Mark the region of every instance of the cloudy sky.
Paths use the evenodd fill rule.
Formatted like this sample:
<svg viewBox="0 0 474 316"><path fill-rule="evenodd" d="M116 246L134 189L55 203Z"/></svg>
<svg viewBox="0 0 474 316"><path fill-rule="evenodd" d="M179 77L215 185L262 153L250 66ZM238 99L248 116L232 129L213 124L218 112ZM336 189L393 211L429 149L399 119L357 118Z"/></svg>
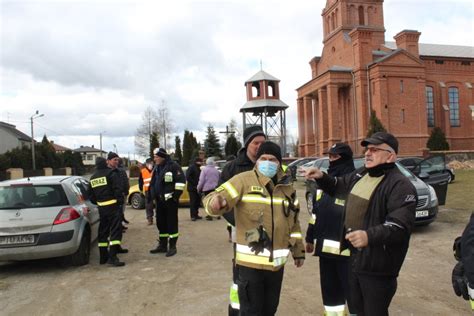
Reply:
<svg viewBox="0 0 474 316"><path fill-rule="evenodd" d="M164 101L169 110L175 133L182 138L184 128L193 131L202 140L207 125L212 124L217 131L222 131L232 118L241 123L240 107L246 102L244 82L260 70L260 60L265 71L280 79L281 99L291 107L287 111L287 126L290 134L296 137L296 88L311 79L309 60L321 54L322 46L321 13L326 0L276 0L140 1L104 0L49 1L43 0L0 0L0 120L16 125L18 129L30 135L30 118L36 110L45 115L34 120L36 139L40 140L44 134L59 144L73 149L83 145L99 147L99 135L103 132L103 149L109 151L116 147L120 154L134 156L134 135L142 120L143 113L148 106L157 107ZM403 29L414 29L422 32L420 43L431 43L474 46L474 3L470 0L384 0L384 15L387 41L393 41L393 36Z"/></svg>

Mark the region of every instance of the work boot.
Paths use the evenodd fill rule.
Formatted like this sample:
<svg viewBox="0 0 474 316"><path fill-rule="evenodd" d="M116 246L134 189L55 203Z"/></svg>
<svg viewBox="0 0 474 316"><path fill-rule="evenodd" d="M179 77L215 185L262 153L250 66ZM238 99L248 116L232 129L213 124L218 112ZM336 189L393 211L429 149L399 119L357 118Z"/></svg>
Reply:
<svg viewBox="0 0 474 316"><path fill-rule="evenodd" d="M119 266L124 266L125 264L124 262L120 261L118 257L116 256L112 256L114 257L109 257L108 261L107 262L110 266L121 267Z"/></svg>
<svg viewBox="0 0 474 316"><path fill-rule="evenodd" d="M166 254L166 257L169 257L173 256L177 253L176 244L177 242L177 238L170 238L170 245L169 249Z"/></svg>
<svg viewBox="0 0 474 316"><path fill-rule="evenodd" d="M147 221L148 221L148 225L153 225L153 219L152 218L148 218Z"/></svg>
<svg viewBox="0 0 474 316"><path fill-rule="evenodd" d="M167 250L168 238L166 237L160 237L158 246L154 249L150 250L151 255L152 254L161 253L167 253L168 249Z"/></svg>
<svg viewBox="0 0 474 316"><path fill-rule="evenodd" d="M110 246L109 254L109 258L107 262L107 264L117 267L126 265L125 264L125 263L120 261L116 254L118 253L120 246L121 245L114 245Z"/></svg>
<svg viewBox="0 0 474 316"><path fill-rule="evenodd" d="M205 220L212 221L213 221L213 218L211 216L207 215L205 218L207 219Z"/></svg>
<svg viewBox="0 0 474 316"><path fill-rule="evenodd" d="M117 253L128 253L128 249L122 248L120 244L117 251Z"/></svg>
<svg viewBox="0 0 474 316"><path fill-rule="evenodd" d="M109 259L109 255L108 248L106 247L99 247L100 259L100 263L101 265L107 263L108 259Z"/></svg>

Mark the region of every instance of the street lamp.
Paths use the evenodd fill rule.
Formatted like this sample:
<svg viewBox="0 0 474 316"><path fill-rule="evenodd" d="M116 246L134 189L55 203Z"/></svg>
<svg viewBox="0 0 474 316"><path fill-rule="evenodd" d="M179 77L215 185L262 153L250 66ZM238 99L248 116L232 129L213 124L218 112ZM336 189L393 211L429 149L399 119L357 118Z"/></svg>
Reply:
<svg viewBox="0 0 474 316"><path fill-rule="evenodd" d="M102 146L102 134L106 133L106 131L103 131L99 133L100 137L100 157L103 157Z"/></svg>
<svg viewBox="0 0 474 316"><path fill-rule="evenodd" d="M43 114L39 114L39 112L37 109L35 113L30 117L31 123L31 139L32 145L31 143L32 155L32 169L35 170L36 170L35 157L35 152L34 135L33 120L36 118L42 117L45 115Z"/></svg>

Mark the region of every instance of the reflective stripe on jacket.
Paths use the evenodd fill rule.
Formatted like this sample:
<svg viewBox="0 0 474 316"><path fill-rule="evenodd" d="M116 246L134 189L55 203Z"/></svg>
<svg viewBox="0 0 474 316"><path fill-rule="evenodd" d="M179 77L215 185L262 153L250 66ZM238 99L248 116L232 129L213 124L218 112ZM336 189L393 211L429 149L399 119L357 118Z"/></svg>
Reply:
<svg viewBox="0 0 474 316"><path fill-rule="evenodd" d="M152 171L151 171L146 168L142 168L141 171L141 175L143 183L143 191L146 192L149 190L151 180L152 176Z"/></svg>

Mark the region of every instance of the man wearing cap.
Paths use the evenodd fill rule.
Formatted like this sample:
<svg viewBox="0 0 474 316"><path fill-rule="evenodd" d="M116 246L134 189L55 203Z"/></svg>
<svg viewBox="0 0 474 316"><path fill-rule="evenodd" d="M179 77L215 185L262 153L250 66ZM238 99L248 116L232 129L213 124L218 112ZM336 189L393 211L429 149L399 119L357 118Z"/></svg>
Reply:
<svg viewBox="0 0 474 316"><path fill-rule="evenodd" d="M165 149L161 148L157 148L153 151L154 155L155 166L150 185L150 190L149 194L156 200L156 220L159 233L159 243L156 248L149 251L153 254L158 253L166 253L166 257L174 256L177 252L176 245L179 234L178 229L178 209L179 199L184 189L186 180L183 172L181 168L178 164L171 160Z"/></svg>
<svg viewBox="0 0 474 316"><path fill-rule="evenodd" d="M144 194L145 198L145 204L146 216L148 225L153 225L154 208L154 204L153 200L148 193L153 172L154 163L152 158L146 158L145 166L141 168L138 180L139 190Z"/></svg>
<svg viewBox="0 0 474 316"><path fill-rule="evenodd" d="M236 255L238 294L240 305L240 315L275 315L278 306L285 264L291 252L296 267L301 267L304 262L305 255L299 220L299 204L292 183L291 178L284 173L281 167L281 151L279 146L273 142L267 141L260 145L256 156L257 160L253 170L240 173L223 184L205 198L203 203L207 213L214 216L223 214L234 209L236 229Z"/></svg>
<svg viewBox="0 0 474 316"><path fill-rule="evenodd" d="M318 188L313 199L313 203L312 216L308 225L306 236L306 252L311 253L319 257L320 283L325 315L341 316L345 315L345 306L349 296L349 283L348 279L349 265L349 257L350 253L347 242L343 238L343 231L344 209L345 200L329 195ZM329 164L328 175L335 177L341 176L354 172L353 153L351 149L347 144L341 143L336 143L324 153L329 155ZM352 309L348 303L350 312Z"/></svg>
<svg viewBox="0 0 474 316"><path fill-rule="evenodd" d="M322 172L316 168L311 168L305 172L308 179L315 179L319 187L325 192L336 197L345 199L345 217L344 222L345 238L350 244L351 254L350 258L351 272L349 276L350 294L349 299L354 310L352 312L363 315L388 315L388 308L397 288L397 278L408 249L409 241L415 218L415 211L417 198L416 191L409 179L404 176L395 165L398 151L398 140L391 134L383 132L378 132L360 142L365 149L365 166L347 175L335 178Z"/></svg>
<svg viewBox="0 0 474 316"><path fill-rule="evenodd" d="M243 172L252 170L254 168L257 157L257 152L261 144L266 141L266 136L261 126L255 125L246 128L243 133L244 145L237 153L237 157L225 165L222 171L219 181L219 185L229 180L234 176ZM229 316L238 315L239 311L238 307L239 305L237 291L238 286L235 282L237 274L235 262L235 242L234 245L233 274L233 283L230 290L230 303L228 308ZM235 224L234 213L232 212L224 213L224 218L227 220L228 224L227 228L229 233L229 240L232 241L232 237Z"/></svg>
<svg viewBox="0 0 474 316"><path fill-rule="evenodd" d="M89 194L91 202L98 205L100 218L98 234L98 244L100 256L100 264L109 264L112 266L122 266L126 264L120 261L116 254L121 252L122 229L121 224L122 220L122 216L119 205L123 204L123 195L118 174L108 167L106 159L100 156L96 160L96 169L90 180L90 185Z"/></svg>

